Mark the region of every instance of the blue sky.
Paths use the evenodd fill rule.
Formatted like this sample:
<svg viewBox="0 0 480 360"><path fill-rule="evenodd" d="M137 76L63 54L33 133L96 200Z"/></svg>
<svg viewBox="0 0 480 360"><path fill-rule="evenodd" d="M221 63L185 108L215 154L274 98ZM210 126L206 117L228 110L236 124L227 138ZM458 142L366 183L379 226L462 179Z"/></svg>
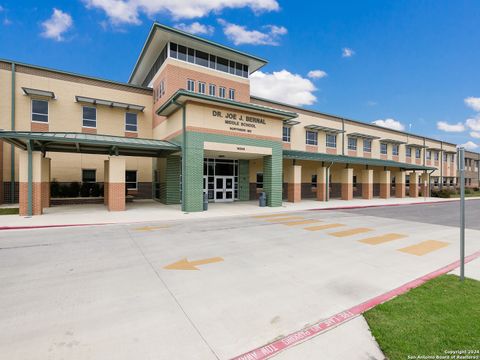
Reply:
<svg viewBox="0 0 480 360"><path fill-rule="evenodd" d="M475 40L480 37L480 3L476 1L330 1L306 2L278 0L113 0L15 1L0 0L0 57L119 81L127 81L153 20L173 26L202 31L199 35L267 59L269 63L252 78L252 92L317 110L368 122L383 120L380 124L396 127L403 126L408 131L457 143L466 143L473 149L480 144L480 48Z"/></svg>

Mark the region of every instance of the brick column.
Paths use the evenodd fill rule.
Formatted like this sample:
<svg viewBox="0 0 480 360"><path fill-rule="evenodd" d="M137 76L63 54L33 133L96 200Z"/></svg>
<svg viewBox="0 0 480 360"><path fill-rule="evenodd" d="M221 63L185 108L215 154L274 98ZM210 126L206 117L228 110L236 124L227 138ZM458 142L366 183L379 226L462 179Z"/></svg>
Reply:
<svg viewBox="0 0 480 360"><path fill-rule="evenodd" d="M405 171L398 171L396 172L395 173L395 196L398 198L404 198L406 195L406 189L405 180L406 174L405 176Z"/></svg>
<svg viewBox="0 0 480 360"><path fill-rule="evenodd" d="M290 165L288 169L287 180L287 196L288 202L301 202L301 172L302 168L301 165Z"/></svg>
<svg viewBox="0 0 480 360"><path fill-rule="evenodd" d="M32 215L41 215L42 213L42 153L35 150L32 154ZM28 216L28 170L29 166L28 155L28 151L21 151L19 158L19 216Z"/></svg>
<svg viewBox="0 0 480 360"><path fill-rule="evenodd" d="M365 199L372 199L373 197L373 169L363 169L361 175L362 173L362 182L361 180L362 186L362 198Z"/></svg>
<svg viewBox="0 0 480 360"><path fill-rule="evenodd" d="M109 157L108 166L108 187L107 191L108 195L107 205L109 211L125 211L125 159L117 157Z"/></svg>
<svg viewBox="0 0 480 360"><path fill-rule="evenodd" d="M380 172L380 198L386 199L390 197L391 178L390 171L391 170L384 170Z"/></svg>
<svg viewBox="0 0 480 360"><path fill-rule="evenodd" d="M421 186L421 192L422 196L430 197L430 183L429 174L426 172L424 172L421 176L421 183L420 188Z"/></svg>
<svg viewBox="0 0 480 360"><path fill-rule="evenodd" d="M341 177L341 199L344 200L352 200L353 198L353 169L351 168L346 168L342 170Z"/></svg>
<svg viewBox="0 0 480 360"><path fill-rule="evenodd" d="M326 201L327 199L327 168L322 166L323 167L318 167L316 172L317 176L317 200L320 201Z"/></svg>
<svg viewBox="0 0 480 360"><path fill-rule="evenodd" d="M41 168L42 166L41 173L41 179L42 195L41 193L42 201L42 208L46 208L50 207L50 189L51 167L51 159L49 158L45 158L45 157L41 159Z"/></svg>
<svg viewBox="0 0 480 360"><path fill-rule="evenodd" d="M104 160L104 205L107 206L108 206L108 192L109 174L109 160Z"/></svg>
<svg viewBox="0 0 480 360"><path fill-rule="evenodd" d="M409 196L411 197L418 197L419 189L418 179L418 175L416 172L413 172L411 173L410 174Z"/></svg>
<svg viewBox="0 0 480 360"><path fill-rule="evenodd" d="M3 152L4 147L3 140L0 140L0 204L3 204L4 202L4 189L3 174L4 168L3 164L4 154L4 150Z"/></svg>

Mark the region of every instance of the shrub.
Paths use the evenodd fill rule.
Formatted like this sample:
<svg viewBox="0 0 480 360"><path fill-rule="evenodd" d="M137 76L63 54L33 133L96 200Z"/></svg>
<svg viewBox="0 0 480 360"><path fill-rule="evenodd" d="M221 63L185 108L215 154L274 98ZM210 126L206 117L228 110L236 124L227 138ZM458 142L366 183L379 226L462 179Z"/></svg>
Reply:
<svg viewBox="0 0 480 360"><path fill-rule="evenodd" d="M91 184L89 183L82 183L81 187L80 188L80 196L83 197L89 197L91 192Z"/></svg>
<svg viewBox="0 0 480 360"><path fill-rule="evenodd" d="M50 189L51 197L55 198L60 196L60 185L54 178L50 185Z"/></svg>
<svg viewBox="0 0 480 360"><path fill-rule="evenodd" d="M66 184L63 183L59 185L59 197L69 197L69 194L70 188L68 184Z"/></svg>
<svg viewBox="0 0 480 360"><path fill-rule="evenodd" d="M472 189L476 192L480 191L480 188L479 187L475 187Z"/></svg>
<svg viewBox="0 0 480 360"><path fill-rule="evenodd" d="M105 197L104 196L104 185L100 185L102 186L99 186L99 196Z"/></svg>
<svg viewBox="0 0 480 360"><path fill-rule="evenodd" d="M100 195L100 187L98 183L93 183L91 187L91 196L95 197L99 197Z"/></svg>
<svg viewBox="0 0 480 360"><path fill-rule="evenodd" d="M71 182L69 186L69 192L68 197L78 197L80 190L80 183L78 182Z"/></svg>
<svg viewBox="0 0 480 360"><path fill-rule="evenodd" d="M454 192L448 189L443 189L439 191L438 192L438 197L441 198L450 198L451 196L451 195L455 194Z"/></svg>
<svg viewBox="0 0 480 360"><path fill-rule="evenodd" d="M472 194L472 189L468 188L465 189L465 194Z"/></svg>

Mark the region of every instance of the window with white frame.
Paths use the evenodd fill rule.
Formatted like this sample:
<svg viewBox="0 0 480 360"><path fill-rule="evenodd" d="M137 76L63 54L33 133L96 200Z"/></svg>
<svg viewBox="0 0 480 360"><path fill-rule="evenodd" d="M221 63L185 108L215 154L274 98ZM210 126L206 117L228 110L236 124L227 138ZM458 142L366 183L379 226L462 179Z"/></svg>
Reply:
<svg viewBox="0 0 480 360"><path fill-rule="evenodd" d="M95 183L96 181L96 170L94 169L82 169L82 183Z"/></svg>
<svg viewBox="0 0 480 360"><path fill-rule="evenodd" d="M348 140L348 149L351 150L355 150L356 152L357 148L357 139L352 137L349 137Z"/></svg>
<svg viewBox="0 0 480 360"><path fill-rule="evenodd" d="M363 142L363 151L366 152L371 152L372 148L372 140L370 139L364 139Z"/></svg>
<svg viewBox="0 0 480 360"><path fill-rule="evenodd" d="M191 79L187 79L187 90L193 92L195 91L195 81Z"/></svg>
<svg viewBox="0 0 480 360"><path fill-rule="evenodd" d="M127 131L136 132L138 131L138 127L137 114L135 113L131 113L127 112L125 115L125 130Z"/></svg>
<svg viewBox="0 0 480 360"><path fill-rule="evenodd" d="M137 185L137 171L135 170L127 170L125 173L125 180L126 188L130 190L137 190L138 186Z"/></svg>
<svg viewBox="0 0 480 360"><path fill-rule="evenodd" d="M212 84L209 84L209 95L212 96L216 96L216 85Z"/></svg>
<svg viewBox="0 0 480 360"><path fill-rule="evenodd" d="M455 161L455 154L451 154L451 163L454 163ZM478 161L476 161L475 164L476 164L476 168L478 168Z"/></svg>
<svg viewBox="0 0 480 360"><path fill-rule="evenodd" d="M96 128L96 108L94 107L83 106L83 117L82 126L85 127L92 128Z"/></svg>
<svg viewBox="0 0 480 360"><path fill-rule="evenodd" d="M48 102L49 101L44 100L32 99L31 101L32 107L31 120L35 122L48 122L49 107Z"/></svg>
<svg viewBox="0 0 480 360"><path fill-rule="evenodd" d="M440 152L436 151L434 153L434 160L437 161L439 160L439 153Z"/></svg>
<svg viewBox="0 0 480 360"><path fill-rule="evenodd" d="M256 176L256 188L259 189L263 189L263 173L257 173Z"/></svg>
<svg viewBox="0 0 480 360"><path fill-rule="evenodd" d="M406 146L406 155L407 157L411 157L412 153L412 149L409 145L407 148Z"/></svg>
<svg viewBox="0 0 480 360"><path fill-rule="evenodd" d="M336 134L326 134L326 147L331 148L336 148L337 144L337 138Z"/></svg>
<svg viewBox="0 0 480 360"><path fill-rule="evenodd" d="M206 84L203 82L198 82L198 92L202 94L205 94L206 90Z"/></svg>
<svg viewBox="0 0 480 360"><path fill-rule="evenodd" d="M426 154L426 158L427 160L431 160L431 152L429 149Z"/></svg>
<svg viewBox="0 0 480 360"><path fill-rule="evenodd" d="M235 89L230 88L229 91L229 99L231 100L235 100Z"/></svg>
<svg viewBox="0 0 480 360"><path fill-rule="evenodd" d="M421 149L419 148L415 148L415 155L416 159L420 159L421 157Z"/></svg>
<svg viewBox="0 0 480 360"><path fill-rule="evenodd" d="M311 187L316 188L317 186L317 175L315 174L314 173L311 177Z"/></svg>
<svg viewBox="0 0 480 360"><path fill-rule="evenodd" d="M291 127L287 126L284 126L283 129L283 137L282 135L283 142L290 142L291 140Z"/></svg>
<svg viewBox="0 0 480 360"><path fill-rule="evenodd" d="M306 144L309 145L318 145L318 133L315 131L308 131L307 129L306 134Z"/></svg>
<svg viewBox="0 0 480 360"><path fill-rule="evenodd" d="M399 155L399 145L397 144L393 144L392 147L392 155L397 156Z"/></svg>
<svg viewBox="0 0 480 360"><path fill-rule="evenodd" d="M384 155L386 155L388 150L388 146L387 143L381 143L380 146L380 153Z"/></svg>
<svg viewBox="0 0 480 360"><path fill-rule="evenodd" d="M221 98L225 98L226 96L226 88L224 87L219 87L219 97Z"/></svg>
<svg viewBox="0 0 480 360"><path fill-rule="evenodd" d="M447 155L448 157L447 153L444 152L443 155L443 161L446 162L447 162Z"/></svg>

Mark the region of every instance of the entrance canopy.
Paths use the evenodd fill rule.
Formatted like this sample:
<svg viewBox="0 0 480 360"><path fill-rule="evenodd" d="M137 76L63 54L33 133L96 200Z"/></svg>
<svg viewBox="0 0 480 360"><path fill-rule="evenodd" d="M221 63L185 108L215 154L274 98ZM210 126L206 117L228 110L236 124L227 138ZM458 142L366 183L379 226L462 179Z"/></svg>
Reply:
<svg viewBox="0 0 480 360"><path fill-rule="evenodd" d="M345 164L360 165L366 165L386 167L393 167L408 170L434 170L437 168L422 165L398 162L396 161L371 158L356 157L350 156L329 154L290 150L283 150L283 157L286 159L309 160L316 161L321 161Z"/></svg>
<svg viewBox="0 0 480 360"><path fill-rule="evenodd" d="M31 151L77 153L130 156L157 157L162 157L180 151L180 147L168 141L138 138L132 138L117 136L91 134L68 132L39 132L17 131L0 131L0 138L7 142L16 146L24 150L28 150L28 144L31 144Z"/></svg>

